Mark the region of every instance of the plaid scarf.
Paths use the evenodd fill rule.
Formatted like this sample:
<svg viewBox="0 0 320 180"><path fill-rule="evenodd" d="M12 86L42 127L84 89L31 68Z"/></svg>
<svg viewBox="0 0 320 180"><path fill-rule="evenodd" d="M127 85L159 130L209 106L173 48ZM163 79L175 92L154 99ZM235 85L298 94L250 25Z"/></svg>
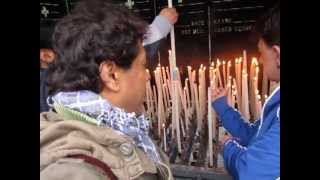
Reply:
<svg viewBox="0 0 320 180"><path fill-rule="evenodd" d="M122 133L132 138L138 147L148 154L148 155L153 161L158 162L160 161L160 157L158 153L154 144L148 135L149 131L149 122L144 115L137 116L135 113L127 113L123 110L110 104L107 100L103 98L99 95L91 91L81 90L82 91L68 92L60 92L51 97L51 99L53 102L76 111L83 113L97 120L97 125L110 127L122 134Z"/></svg>

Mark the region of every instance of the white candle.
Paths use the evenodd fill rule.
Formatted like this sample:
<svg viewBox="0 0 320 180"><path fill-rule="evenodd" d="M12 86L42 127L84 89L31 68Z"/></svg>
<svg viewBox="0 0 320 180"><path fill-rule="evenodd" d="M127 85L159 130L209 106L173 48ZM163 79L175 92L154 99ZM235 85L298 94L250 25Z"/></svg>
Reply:
<svg viewBox="0 0 320 180"><path fill-rule="evenodd" d="M168 105L167 100L166 96L167 98L165 87L166 89L166 84L163 84L162 87L163 95L164 105L164 109L167 109Z"/></svg>
<svg viewBox="0 0 320 180"><path fill-rule="evenodd" d="M166 66L165 70L166 72L167 78L170 82L171 81L171 77L169 72L169 68Z"/></svg>
<svg viewBox="0 0 320 180"><path fill-rule="evenodd" d="M187 107L188 108L187 104L189 103L186 103L184 107L185 119L185 125L188 132L189 124L189 115ZM187 98L188 100L187 95L187 90L186 89L188 88L184 87L184 89L183 96L185 101L188 101Z"/></svg>
<svg viewBox="0 0 320 180"><path fill-rule="evenodd" d="M209 139L208 137L209 153L209 164L211 168L213 165L213 149L212 138L213 140L212 133L212 126L213 128L212 121L211 98L211 89L212 88L208 87L208 135Z"/></svg>
<svg viewBox="0 0 320 180"><path fill-rule="evenodd" d="M161 70L160 72L158 68L157 69L155 74L156 80L157 89L158 95L158 135L161 135L161 127L162 121L164 121L163 117L164 113L163 100L162 89L160 77L161 75Z"/></svg>
<svg viewBox="0 0 320 180"><path fill-rule="evenodd" d="M238 86L236 82L235 78L233 78L233 83L235 87L235 93L237 104L237 108L240 112L240 105L241 107L240 103L240 99L238 89L237 85Z"/></svg>
<svg viewBox="0 0 320 180"><path fill-rule="evenodd" d="M151 103L150 101L151 115L153 117L151 117L154 121L155 117L154 101L155 102L154 98L155 100L151 86L151 85L150 83L149 90L150 95Z"/></svg>
<svg viewBox="0 0 320 180"><path fill-rule="evenodd" d="M226 88L227 87L227 83L226 70L226 64L224 60L222 61L223 69L223 74L224 86L222 86Z"/></svg>
<svg viewBox="0 0 320 180"><path fill-rule="evenodd" d="M243 50L243 68L246 72L247 70L247 55L246 50Z"/></svg>
<svg viewBox="0 0 320 180"><path fill-rule="evenodd" d="M238 60L238 76L239 74L238 79L238 83L237 81L238 89L238 93L240 97L241 100L242 91L241 93L242 87L241 88L242 84L242 78L241 80L242 76L242 65L241 67L242 63L242 59L241 56ZM239 102L242 103L242 101Z"/></svg>
<svg viewBox="0 0 320 180"><path fill-rule="evenodd" d="M218 87L223 87L222 80L220 72L220 64L221 66L219 59L217 61L216 70L219 83Z"/></svg>
<svg viewBox="0 0 320 180"><path fill-rule="evenodd" d="M216 73L217 72L215 68L213 71L213 76L212 80L213 84L213 89L218 88L218 79Z"/></svg>
<svg viewBox="0 0 320 180"><path fill-rule="evenodd" d="M200 130L202 127L202 92L203 94L202 88L203 88L199 83L198 89L199 97L198 101L199 99L198 103L199 101L198 105L199 103L199 110L198 125L198 129Z"/></svg>
<svg viewBox="0 0 320 180"><path fill-rule="evenodd" d="M175 41L175 35L174 30L174 26L173 24L170 32L171 47L172 53L172 61L173 67L176 67L176 56ZM172 8L172 0L168 0L168 7L171 8Z"/></svg>
<svg viewBox="0 0 320 180"><path fill-rule="evenodd" d="M259 95L259 90L256 89L255 94L254 98L255 97L254 103L255 101L255 114L256 112L254 119L258 119L260 117L259 113L260 115L259 110L260 109L258 104L259 104L258 100L259 101L258 97Z"/></svg>
<svg viewBox="0 0 320 180"><path fill-rule="evenodd" d="M189 93L188 78L185 79L185 85L186 95L187 99L186 97L187 101L187 107L188 109L191 105Z"/></svg>
<svg viewBox="0 0 320 180"><path fill-rule="evenodd" d="M256 83L257 83L256 86L257 84L256 88L259 89L258 87L259 81L259 67L256 67L256 72L255 76L257 80Z"/></svg>
<svg viewBox="0 0 320 180"><path fill-rule="evenodd" d="M170 95L169 101L169 105L171 101L172 104L172 90L171 86L172 84L170 80L168 78L167 80L167 86L169 97Z"/></svg>
<svg viewBox="0 0 320 180"><path fill-rule="evenodd" d="M190 89L191 95L191 101L193 101L193 87L192 89L193 85L192 87L193 80L192 77L191 66L189 66L187 67L188 71L189 83L190 87L189 85Z"/></svg>
<svg viewBox="0 0 320 180"><path fill-rule="evenodd" d="M228 103L231 107L232 105L232 92L231 83L232 77L229 77L227 85L228 93L227 97L228 101Z"/></svg>
<svg viewBox="0 0 320 180"><path fill-rule="evenodd" d="M232 88L232 102L231 100L232 104L232 107L235 108L235 103L236 99L235 101L236 95L236 89L234 88Z"/></svg>
<svg viewBox="0 0 320 180"><path fill-rule="evenodd" d="M199 107L198 92L197 88L198 90L198 87L196 83L193 84L194 91L195 95L194 93L195 97L195 107L196 111L197 123L197 129L200 128L199 125L200 118L199 117L199 110L200 112Z"/></svg>
<svg viewBox="0 0 320 180"><path fill-rule="evenodd" d="M235 69L236 75L235 79L236 79L237 100L238 109L240 112L242 107L241 102L241 73L240 60L237 58L236 57L235 64Z"/></svg>
<svg viewBox="0 0 320 180"><path fill-rule="evenodd" d="M177 97L178 93L177 83L175 79L173 82L174 82L173 86L174 92L174 98L175 98L174 102L175 104L173 105L175 112L174 111L175 116L174 119L175 117L176 127L177 138L178 146L178 150L180 154L181 152L181 148L180 131L179 118L178 107L178 101ZM175 73L177 73L176 71Z"/></svg>
<svg viewBox="0 0 320 180"><path fill-rule="evenodd" d="M227 79L231 78L230 77L230 76L231 62L229 60L227 63L228 68L227 66Z"/></svg>
<svg viewBox="0 0 320 180"><path fill-rule="evenodd" d="M165 124L163 124L163 135L164 149L165 153L167 151L166 142L166 131Z"/></svg>
<svg viewBox="0 0 320 180"><path fill-rule="evenodd" d="M255 93L254 82L255 70L257 62L257 59L254 57L253 57L251 62L250 69L249 83L249 87L250 91L249 90L250 96L249 94L250 98L249 104L250 102L250 108L254 117L256 117L255 102Z"/></svg>
<svg viewBox="0 0 320 180"><path fill-rule="evenodd" d="M195 92L193 87L195 84L196 71L194 69L192 72L192 81L190 85L192 85L189 87L192 87L193 91L190 93L193 93L191 97L192 97L192 102L193 106L192 110L194 110L196 108L195 95L196 97Z"/></svg>
<svg viewBox="0 0 320 180"><path fill-rule="evenodd" d="M260 117L261 115L261 96L259 95L257 95L257 116Z"/></svg>
<svg viewBox="0 0 320 180"><path fill-rule="evenodd" d="M213 76L212 78L213 74L213 67L210 67L209 70L209 81L213 81L212 80Z"/></svg>
<svg viewBox="0 0 320 180"><path fill-rule="evenodd" d="M248 83L247 76L248 76L245 70L243 68L242 81L242 97L241 95L242 99L242 113L246 120L249 122L250 118L249 106L248 93Z"/></svg>

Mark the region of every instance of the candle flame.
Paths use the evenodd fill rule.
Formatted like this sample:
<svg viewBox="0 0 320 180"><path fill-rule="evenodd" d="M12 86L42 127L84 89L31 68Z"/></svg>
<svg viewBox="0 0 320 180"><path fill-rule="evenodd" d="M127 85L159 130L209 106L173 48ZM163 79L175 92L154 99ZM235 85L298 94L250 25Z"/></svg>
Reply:
<svg viewBox="0 0 320 180"><path fill-rule="evenodd" d="M266 100L268 97L267 95L264 96Z"/></svg>
<svg viewBox="0 0 320 180"><path fill-rule="evenodd" d="M251 64L257 65L258 63L257 59L258 58L254 57L253 56Z"/></svg>
<svg viewBox="0 0 320 180"><path fill-rule="evenodd" d="M217 59L217 66L220 66L220 61L221 60Z"/></svg>
<svg viewBox="0 0 320 180"><path fill-rule="evenodd" d="M261 100L261 96L259 95L257 95L258 100Z"/></svg>
<svg viewBox="0 0 320 180"><path fill-rule="evenodd" d="M222 63L224 66L226 64L224 60L223 59Z"/></svg>
<svg viewBox="0 0 320 180"><path fill-rule="evenodd" d="M147 69L146 68L146 72L149 73L149 70Z"/></svg>
<svg viewBox="0 0 320 180"><path fill-rule="evenodd" d="M211 64L212 68L214 66L214 62L212 60Z"/></svg>
<svg viewBox="0 0 320 180"><path fill-rule="evenodd" d="M229 60L227 64L228 64L228 67L231 67L231 62Z"/></svg>

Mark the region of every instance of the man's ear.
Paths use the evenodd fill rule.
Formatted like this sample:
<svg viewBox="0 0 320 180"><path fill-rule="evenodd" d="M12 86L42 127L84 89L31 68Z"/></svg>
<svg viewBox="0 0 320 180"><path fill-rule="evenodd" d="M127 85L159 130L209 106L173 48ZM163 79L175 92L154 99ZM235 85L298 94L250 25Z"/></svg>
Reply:
<svg viewBox="0 0 320 180"><path fill-rule="evenodd" d="M278 68L280 68L280 46L276 45L273 45L272 48L275 54L275 58L277 65Z"/></svg>
<svg viewBox="0 0 320 180"><path fill-rule="evenodd" d="M112 91L117 92L120 90L120 69L116 66L114 62L110 61L106 61L101 63L99 69L100 73L100 77L102 81L104 87Z"/></svg>

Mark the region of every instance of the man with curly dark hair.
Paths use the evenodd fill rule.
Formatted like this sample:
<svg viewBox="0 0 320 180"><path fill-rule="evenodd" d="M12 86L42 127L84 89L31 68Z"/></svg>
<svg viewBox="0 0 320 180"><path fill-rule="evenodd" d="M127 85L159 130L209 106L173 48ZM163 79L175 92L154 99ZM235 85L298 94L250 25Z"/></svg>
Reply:
<svg viewBox="0 0 320 180"><path fill-rule="evenodd" d="M148 30L146 32L145 37L143 40L143 45L146 50L148 68L152 68L156 66L156 55L162 41L161 40L165 38L168 34L178 19L178 14L174 8L163 8L160 12L158 16L156 16L152 23L148 26ZM47 69L49 65L54 61L55 55L52 48L51 42L52 30L55 25L51 24L44 27L40 28L40 112L44 112L49 110L49 107L47 103L48 91L47 82L46 84L47 76ZM116 1L117 5L120 2ZM112 3L116 3L113 0Z"/></svg>

